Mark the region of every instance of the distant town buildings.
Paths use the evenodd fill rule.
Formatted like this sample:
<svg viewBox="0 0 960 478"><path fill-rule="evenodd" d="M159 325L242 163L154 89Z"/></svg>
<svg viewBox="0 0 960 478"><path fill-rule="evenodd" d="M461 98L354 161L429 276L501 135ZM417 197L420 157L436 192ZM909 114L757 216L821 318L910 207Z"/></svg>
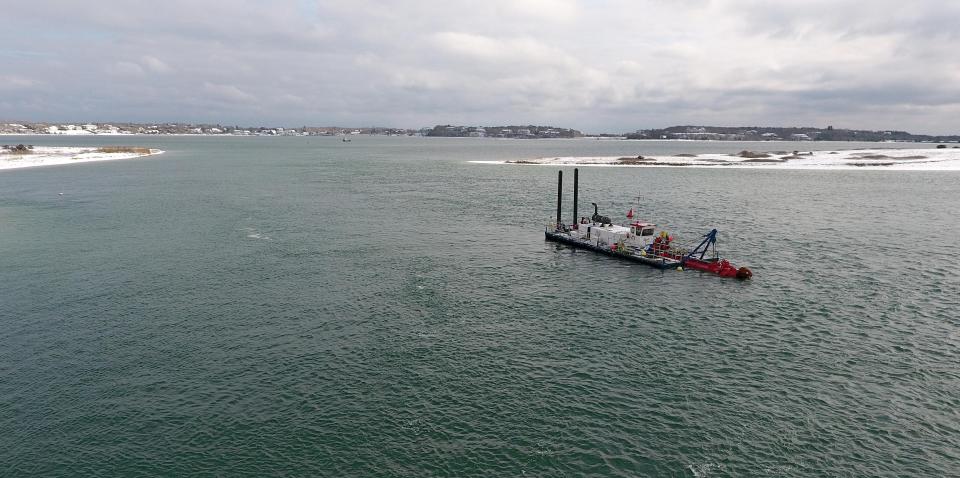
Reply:
<svg viewBox="0 0 960 478"><path fill-rule="evenodd" d="M221 135L244 136L328 136L368 134L375 135L409 136L421 134L418 130L395 128L382 128L376 127L366 128L316 127L286 128L282 127L248 127L217 125L174 123L154 124L121 123L116 125L100 123L87 123L82 125L42 123L0 123L0 134L87 135L118 135L135 134L158 135Z"/></svg>

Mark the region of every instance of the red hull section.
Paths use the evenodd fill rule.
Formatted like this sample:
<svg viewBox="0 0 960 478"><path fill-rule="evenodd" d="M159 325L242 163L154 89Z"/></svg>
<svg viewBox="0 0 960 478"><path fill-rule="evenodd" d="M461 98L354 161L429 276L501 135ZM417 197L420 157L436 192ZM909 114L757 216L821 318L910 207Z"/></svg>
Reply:
<svg viewBox="0 0 960 478"><path fill-rule="evenodd" d="M687 258L682 265L686 268L708 272L715 274L721 277L731 278L746 279L752 277L752 272L746 267L737 268L730 264L727 260L723 259L713 262L707 262L692 258Z"/></svg>

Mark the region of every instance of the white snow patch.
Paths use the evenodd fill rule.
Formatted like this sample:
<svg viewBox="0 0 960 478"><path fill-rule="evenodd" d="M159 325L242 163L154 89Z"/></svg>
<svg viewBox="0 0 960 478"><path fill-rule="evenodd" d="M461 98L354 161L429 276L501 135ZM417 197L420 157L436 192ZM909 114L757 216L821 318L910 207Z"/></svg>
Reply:
<svg viewBox="0 0 960 478"><path fill-rule="evenodd" d="M879 149L833 150L778 154L769 153L767 158L745 158L735 154L720 153L698 154L694 156L644 155L642 160L619 156L575 157L550 157L504 161L469 161L480 164L504 164L566 166L631 167L687 167L712 168L790 169L864 170L914 170L937 171L960 171L960 148L934 149Z"/></svg>

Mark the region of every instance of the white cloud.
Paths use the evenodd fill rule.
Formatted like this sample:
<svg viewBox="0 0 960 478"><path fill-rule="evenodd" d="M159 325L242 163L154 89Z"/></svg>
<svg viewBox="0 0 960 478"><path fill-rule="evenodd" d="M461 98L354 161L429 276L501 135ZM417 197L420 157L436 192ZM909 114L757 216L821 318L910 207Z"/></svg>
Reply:
<svg viewBox="0 0 960 478"><path fill-rule="evenodd" d="M172 71L172 69L166 63L155 57L151 56L142 56L140 62L143 66L149 70L155 73L168 73Z"/></svg>
<svg viewBox="0 0 960 478"><path fill-rule="evenodd" d="M111 75L134 77L139 77L144 75L144 70L139 64L127 61L118 61L109 66L107 70Z"/></svg>
<svg viewBox="0 0 960 478"><path fill-rule="evenodd" d="M218 84L206 82L203 85L203 91L214 98L231 102L242 103L250 103L255 101L256 99L253 95L242 90L235 85L225 84Z"/></svg>
<svg viewBox="0 0 960 478"><path fill-rule="evenodd" d="M502 2L505 9L510 13L529 17L534 20L545 20L566 23L574 20L579 10L577 2L570 0L514 0L510 1Z"/></svg>
<svg viewBox="0 0 960 478"><path fill-rule="evenodd" d="M0 90L15 91L28 90L38 86L40 82L22 76L16 75L0 74Z"/></svg>

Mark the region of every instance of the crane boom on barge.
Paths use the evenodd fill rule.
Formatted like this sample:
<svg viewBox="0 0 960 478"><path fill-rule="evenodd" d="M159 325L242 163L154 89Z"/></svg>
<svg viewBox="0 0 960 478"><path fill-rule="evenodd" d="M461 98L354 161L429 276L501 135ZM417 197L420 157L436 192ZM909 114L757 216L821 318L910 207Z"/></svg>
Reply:
<svg viewBox="0 0 960 478"><path fill-rule="evenodd" d="M715 274L721 277L748 279L752 277L752 271L745 267L736 268L728 261L719 257L716 251L717 230L713 229L703 236L703 240L694 248L687 250L676 246L671 236L664 231L657 233L655 224L632 219L632 211L626 216L631 219L630 223L614 225L609 217L600 215L596 203L592 203L595 212L589 220L585 217L577 218L578 192L578 169L574 168L573 224L565 224L562 220L562 197L563 191L562 170L558 172L557 212L556 222L546 226L545 239L663 269L669 268L692 269Z"/></svg>

